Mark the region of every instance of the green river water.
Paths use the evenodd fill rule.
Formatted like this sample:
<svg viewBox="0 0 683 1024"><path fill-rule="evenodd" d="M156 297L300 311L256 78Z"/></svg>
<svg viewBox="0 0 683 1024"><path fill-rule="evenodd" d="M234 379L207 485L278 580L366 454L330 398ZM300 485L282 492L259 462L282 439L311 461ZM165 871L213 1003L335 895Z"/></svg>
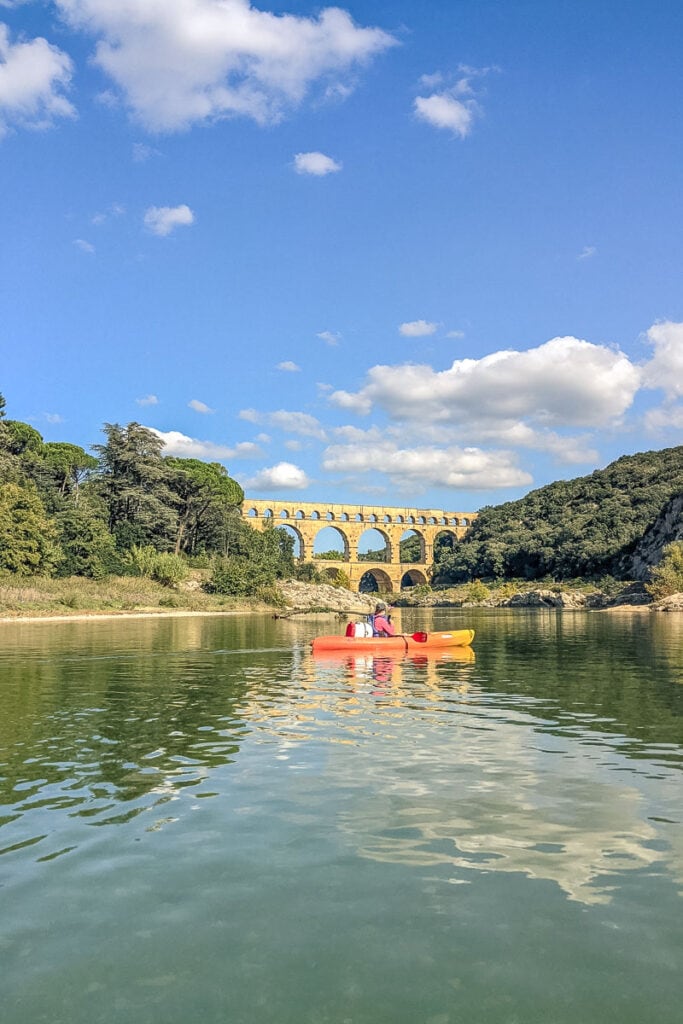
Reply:
<svg viewBox="0 0 683 1024"><path fill-rule="evenodd" d="M343 631L340 622L246 616L0 624L0 1019L3 1024L617 1024L679 1024L683 1017L683 615L444 610L403 613L403 629L476 627L474 649L449 658L312 659L307 642L317 633Z"/></svg>

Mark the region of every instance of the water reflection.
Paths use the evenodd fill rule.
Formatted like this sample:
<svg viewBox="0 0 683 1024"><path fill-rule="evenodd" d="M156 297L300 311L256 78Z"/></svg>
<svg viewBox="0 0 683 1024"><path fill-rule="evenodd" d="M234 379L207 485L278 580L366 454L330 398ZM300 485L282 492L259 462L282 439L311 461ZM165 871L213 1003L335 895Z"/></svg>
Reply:
<svg viewBox="0 0 683 1024"><path fill-rule="evenodd" d="M239 781L263 776L271 823L287 833L293 820L310 824L310 807L330 806L317 824L336 829L355 857L421 871L446 869L448 882L465 885L483 874L517 874L554 883L569 897L586 905L609 902L626 875L670 876L683 884L683 840L678 769L683 762L679 671L675 671L677 633L658 628L649 636L633 618L617 625L595 616L542 617L492 617L478 627L477 646L427 655L309 656L305 624L292 626L263 619L195 619L148 623L4 633L0 663L4 714L0 718L0 853L47 863L84 845L88 830L102 826L164 831L183 818L199 799L231 799Z"/></svg>

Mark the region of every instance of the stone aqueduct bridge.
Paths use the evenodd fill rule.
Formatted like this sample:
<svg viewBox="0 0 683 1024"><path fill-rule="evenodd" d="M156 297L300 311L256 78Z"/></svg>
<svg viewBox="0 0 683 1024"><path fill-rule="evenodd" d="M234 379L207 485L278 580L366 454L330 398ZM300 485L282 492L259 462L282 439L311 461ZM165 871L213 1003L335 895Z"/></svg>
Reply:
<svg viewBox="0 0 683 1024"><path fill-rule="evenodd" d="M358 590L363 576L368 573L373 576L379 590L387 592L427 582L427 568L433 561L434 541L439 534L451 535L454 542L464 536L478 513L387 506L310 503L289 504L271 500L253 500L245 497L242 507L242 517L252 525L259 521L264 525L271 522L277 527L290 527L299 540L299 557L301 561L311 562L331 576L341 569L348 575L352 590ZM334 527L343 541L343 553L338 561L316 559L312 551L317 534L326 527ZM371 529L378 531L385 543L386 560L375 562L358 559L358 546L362 534ZM420 540L420 558L417 562L404 563L400 562L400 539L407 531L415 532Z"/></svg>

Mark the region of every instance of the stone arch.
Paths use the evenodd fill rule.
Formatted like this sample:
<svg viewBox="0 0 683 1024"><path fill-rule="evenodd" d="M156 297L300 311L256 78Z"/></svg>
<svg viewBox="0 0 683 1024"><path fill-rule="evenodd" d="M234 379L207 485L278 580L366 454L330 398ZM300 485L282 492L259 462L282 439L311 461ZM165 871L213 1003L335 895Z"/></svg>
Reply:
<svg viewBox="0 0 683 1024"><path fill-rule="evenodd" d="M370 566L363 574L359 582L359 591L367 593L391 593L393 589L391 579L383 567L377 566Z"/></svg>
<svg viewBox="0 0 683 1024"><path fill-rule="evenodd" d="M439 538L447 537L449 540L451 549L454 549L458 541L457 534L454 530L444 528L436 532L433 539L433 544L435 547Z"/></svg>
<svg viewBox="0 0 683 1024"><path fill-rule="evenodd" d="M310 514L310 519L313 520L317 520L321 519L319 511L315 510L312 510Z"/></svg>
<svg viewBox="0 0 683 1024"><path fill-rule="evenodd" d="M349 516L346 512L342 512L339 518L341 522L348 522L349 520Z"/></svg>
<svg viewBox="0 0 683 1024"><path fill-rule="evenodd" d="M333 512L331 511L327 511L324 518L328 521L333 521L335 520L335 516Z"/></svg>
<svg viewBox="0 0 683 1024"><path fill-rule="evenodd" d="M289 519L290 517L289 511L286 509L282 509L279 514L279 518L285 518Z"/></svg>
<svg viewBox="0 0 683 1024"><path fill-rule="evenodd" d="M412 569L403 574L401 580L400 589L402 590L411 588L415 586L427 584L427 577L425 573L419 569Z"/></svg>
<svg viewBox="0 0 683 1024"><path fill-rule="evenodd" d="M263 510L262 514L263 518L267 518L272 519L273 517L273 511L271 508L267 508Z"/></svg>
<svg viewBox="0 0 683 1024"><path fill-rule="evenodd" d="M254 518L258 517L258 512L256 508L252 507L248 509L247 513L247 517L250 518Z"/></svg>
<svg viewBox="0 0 683 1024"><path fill-rule="evenodd" d="M295 514L294 518L298 520L299 519L304 519L305 517L305 513L300 508Z"/></svg>
<svg viewBox="0 0 683 1024"><path fill-rule="evenodd" d="M328 581L335 581L338 573L338 568L333 566L320 567L321 574L324 579Z"/></svg>

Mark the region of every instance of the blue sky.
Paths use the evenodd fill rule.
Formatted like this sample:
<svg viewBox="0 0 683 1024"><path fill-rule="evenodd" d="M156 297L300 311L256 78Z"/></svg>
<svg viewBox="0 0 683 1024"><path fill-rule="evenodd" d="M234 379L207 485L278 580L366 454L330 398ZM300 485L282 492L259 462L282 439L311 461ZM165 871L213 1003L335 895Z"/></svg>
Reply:
<svg viewBox="0 0 683 1024"><path fill-rule="evenodd" d="M683 440L683 60L683 4L576 0L359 2L332 9L300 1L251 5L243 0L0 0L0 386L12 417L31 422L48 439L97 444L103 423L138 421L162 433L169 453L222 461L250 496L471 510L512 499L553 480L583 475L623 454L677 444Z"/></svg>

